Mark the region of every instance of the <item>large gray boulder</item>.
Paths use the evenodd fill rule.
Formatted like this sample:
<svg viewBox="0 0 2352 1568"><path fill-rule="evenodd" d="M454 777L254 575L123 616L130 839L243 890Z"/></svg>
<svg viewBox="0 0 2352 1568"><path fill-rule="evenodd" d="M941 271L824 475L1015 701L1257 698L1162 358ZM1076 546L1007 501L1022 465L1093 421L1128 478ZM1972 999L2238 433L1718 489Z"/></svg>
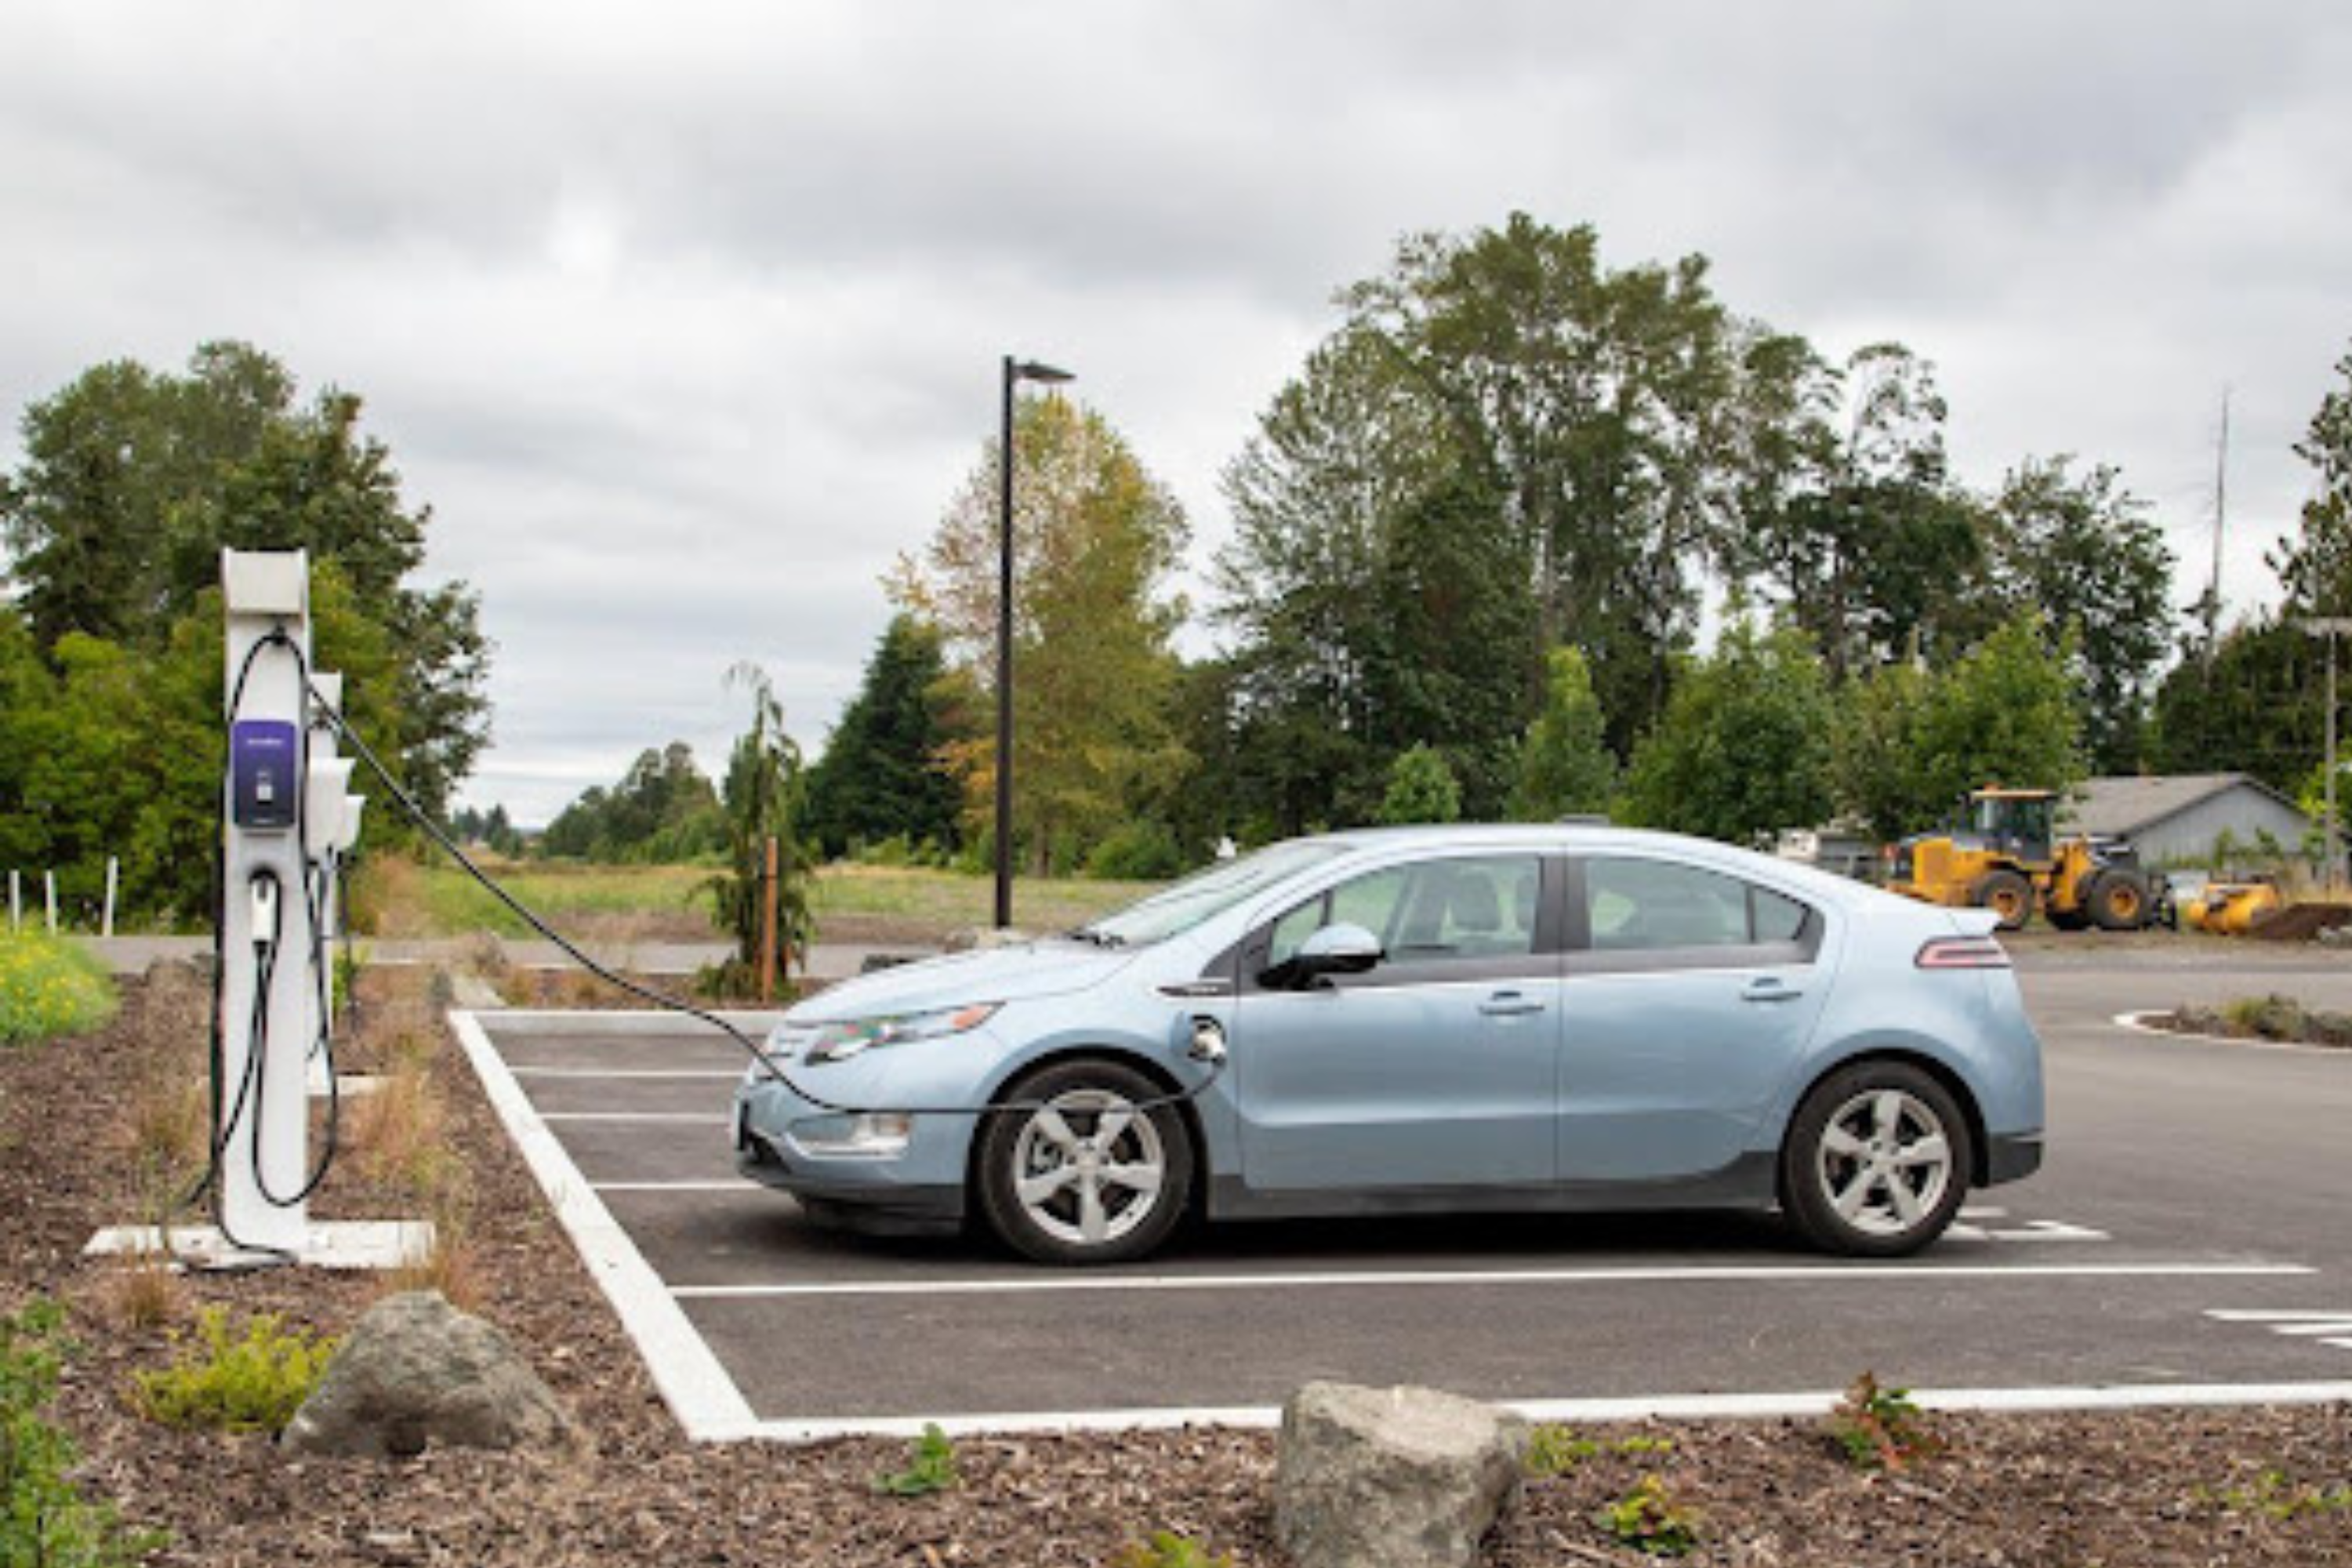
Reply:
<svg viewBox="0 0 2352 1568"><path fill-rule="evenodd" d="M1277 1451L1274 1521L1278 1541L1301 1568L1457 1568L1475 1560L1480 1542L1517 1494L1528 1431L1526 1421L1475 1401L1423 1387L1377 1388L1310 1382L1285 1405Z"/></svg>
<svg viewBox="0 0 2352 1568"><path fill-rule="evenodd" d="M362 1317L279 1439L289 1451L382 1458L411 1457L433 1446L504 1449L569 1443L572 1430L568 1415L547 1386L492 1325L455 1309L438 1291L394 1294L377 1302Z"/></svg>

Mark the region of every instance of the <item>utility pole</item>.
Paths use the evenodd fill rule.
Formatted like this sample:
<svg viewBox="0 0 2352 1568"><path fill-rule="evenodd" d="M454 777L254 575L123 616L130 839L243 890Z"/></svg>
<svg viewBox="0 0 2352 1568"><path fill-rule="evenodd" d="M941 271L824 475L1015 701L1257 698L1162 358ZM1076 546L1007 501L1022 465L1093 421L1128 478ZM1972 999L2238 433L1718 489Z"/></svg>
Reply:
<svg viewBox="0 0 2352 1568"><path fill-rule="evenodd" d="M2222 395L2215 473L2212 574L2205 604L2206 636L2205 658L2209 675L2217 656L2219 629L2222 606L2223 549L2226 522L2226 481L2230 436L2231 388L2225 384Z"/></svg>
<svg viewBox="0 0 2352 1568"><path fill-rule="evenodd" d="M2330 892L2341 884L2340 832L2337 806L2337 639L2352 633L2352 617L2307 617L2301 624L2307 634L2326 639L2327 658L2326 680L2324 847L2323 881Z"/></svg>

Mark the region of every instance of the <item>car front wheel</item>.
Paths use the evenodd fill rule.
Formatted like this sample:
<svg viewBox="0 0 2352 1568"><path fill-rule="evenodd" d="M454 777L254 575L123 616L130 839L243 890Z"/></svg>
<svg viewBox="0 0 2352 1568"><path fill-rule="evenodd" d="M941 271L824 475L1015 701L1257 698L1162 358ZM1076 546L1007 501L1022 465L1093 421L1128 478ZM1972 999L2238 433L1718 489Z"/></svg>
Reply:
<svg viewBox="0 0 2352 1568"><path fill-rule="evenodd" d="M1782 1150L1781 1184L1784 1208L1801 1235L1824 1250L1853 1256L1891 1257L1912 1253L1932 1243L1951 1224L1967 1194L1972 1157L1968 1122L1948 1091L1928 1073L1904 1062L1878 1061L1856 1064L1825 1079L1801 1103Z"/></svg>
<svg viewBox="0 0 2352 1568"><path fill-rule="evenodd" d="M1144 1257L1163 1242L1181 1217L1191 1185L1193 1153L1183 1119L1159 1086L1132 1068L1109 1061L1084 1060L1055 1065L1017 1084L1008 1097L1011 1106L988 1117L977 1155L976 1180L981 1208L992 1230L1013 1249L1036 1261L1066 1265L1115 1263Z"/></svg>

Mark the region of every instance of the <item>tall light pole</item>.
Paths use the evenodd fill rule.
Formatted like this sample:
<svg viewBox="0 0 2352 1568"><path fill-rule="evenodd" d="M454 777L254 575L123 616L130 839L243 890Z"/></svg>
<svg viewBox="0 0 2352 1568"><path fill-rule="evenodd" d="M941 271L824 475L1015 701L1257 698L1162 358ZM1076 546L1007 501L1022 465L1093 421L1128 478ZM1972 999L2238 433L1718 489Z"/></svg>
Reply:
<svg viewBox="0 0 2352 1568"><path fill-rule="evenodd" d="M1014 422L1016 385L1024 380L1048 385L1072 381L1072 374L1041 363L1018 360L1008 353L1003 361L997 699L995 763L994 926L1001 931L1012 926L1013 721L1013 694L1014 548Z"/></svg>
<svg viewBox="0 0 2352 1568"><path fill-rule="evenodd" d="M2308 635L2326 637L2327 649L2325 738L2325 862L2323 877L2330 896L2339 882L2340 828L2337 809L2337 784L2336 652L2338 637L2352 634L2352 617L2306 617L2301 624Z"/></svg>

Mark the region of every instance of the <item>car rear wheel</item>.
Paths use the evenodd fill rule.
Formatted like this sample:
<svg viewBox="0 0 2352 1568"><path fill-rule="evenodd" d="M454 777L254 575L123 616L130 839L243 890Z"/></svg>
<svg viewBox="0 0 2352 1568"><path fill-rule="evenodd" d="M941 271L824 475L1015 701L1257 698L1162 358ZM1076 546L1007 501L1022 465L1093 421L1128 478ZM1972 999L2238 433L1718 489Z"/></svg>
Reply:
<svg viewBox="0 0 2352 1568"><path fill-rule="evenodd" d="M1856 1064L1825 1079L1804 1100L1792 1122L1780 1157L1783 1208L1802 1236L1824 1250L1853 1256L1889 1257L1909 1254L1929 1245L1948 1228L1966 1197L1973 1161L1968 1122L1948 1091L1929 1074L1905 1062L1879 1061Z"/></svg>
<svg viewBox="0 0 2352 1568"><path fill-rule="evenodd" d="M1166 1091L1132 1068L1109 1061L1084 1060L1055 1065L1016 1084L1008 1097L1017 1108L990 1114L977 1153L976 1182L982 1212L992 1230L1012 1248L1036 1261L1066 1265L1114 1263L1141 1258L1161 1245L1181 1217L1191 1187L1194 1154L1183 1119L1173 1105L1157 1104Z"/></svg>

